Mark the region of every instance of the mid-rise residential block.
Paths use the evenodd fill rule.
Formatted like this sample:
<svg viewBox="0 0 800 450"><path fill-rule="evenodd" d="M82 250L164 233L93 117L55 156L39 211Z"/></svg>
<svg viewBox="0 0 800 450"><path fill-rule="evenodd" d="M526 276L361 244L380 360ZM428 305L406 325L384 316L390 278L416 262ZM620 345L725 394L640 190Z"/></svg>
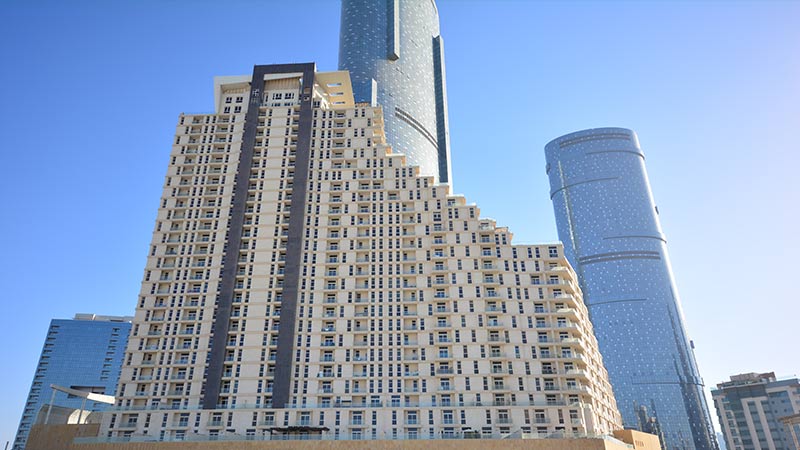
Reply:
<svg viewBox="0 0 800 450"><path fill-rule="evenodd" d="M800 380L793 378L778 380L774 373L749 373L731 376L729 381L717 384L717 388L712 390L712 395L728 450L799 450L797 438L800 433Z"/></svg>

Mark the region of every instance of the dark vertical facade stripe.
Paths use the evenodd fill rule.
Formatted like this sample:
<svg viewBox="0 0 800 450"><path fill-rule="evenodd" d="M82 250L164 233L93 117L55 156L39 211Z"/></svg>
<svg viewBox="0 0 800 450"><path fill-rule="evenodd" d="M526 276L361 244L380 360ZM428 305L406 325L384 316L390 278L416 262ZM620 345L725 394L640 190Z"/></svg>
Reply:
<svg viewBox="0 0 800 450"><path fill-rule="evenodd" d="M284 337L286 331L292 334L294 328L302 233L303 207L308 171L308 154L310 146L312 100L314 63L255 66L251 82L250 103L246 114L242 142L232 196L232 205L228 223L227 241L223 257L220 282L207 367L205 389L202 404L203 409L214 409L218 407L226 343L232 307L236 274L249 186L249 177L255 147L259 112L266 74L302 72L304 83L302 87L299 132L297 150L294 192L291 204L290 234L287 250L285 284L282 307L281 322L283 326L279 332L278 363L276 370L276 385L280 365L287 362L281 359L281 350L288 354L289 366L291 362L291 342L294 336ZM292 224L299 224L300 231L293 233ZM302 174L303 181L299 183L298 174Z"/></svg>
<svg viewBox="0 0 800 450"><path fill-rule="evenodd" d="M437 141L439 181L443 183L450 183L452 193L451 172L448 109L446 87L446 79L444 57L444 45L442 36L435 36L433 41L434 76L436 103Z"/></svg>
<svg viewBox="0 0 800 450"><path fill-rule="evenodd" d="M315 69L314 64L290 65L295 68L290 72L303 72L303 78L295 160L295 165L290 212L287 248L283 289L280 316L280 325L273 385L273 408L283 408L289 401L292 385L293 352L297 318L297 309L302 259L302 249L310 155L313 113L313 93Z"/></svg>
<svg viewBox="0 0 800 450"><path fill-rule="evenodd" d="M245 117L244 130L232 196L232 204L228 221L227 237L222 262L220 281L207 366L205 388L202 405L203 409L214 409L218 406L226 342L234 294L235 278L241 239L249 180L249 174L252 163L261 97L259 93L263 83L258 81L255 71L251 82L250 103Z"/></svg>

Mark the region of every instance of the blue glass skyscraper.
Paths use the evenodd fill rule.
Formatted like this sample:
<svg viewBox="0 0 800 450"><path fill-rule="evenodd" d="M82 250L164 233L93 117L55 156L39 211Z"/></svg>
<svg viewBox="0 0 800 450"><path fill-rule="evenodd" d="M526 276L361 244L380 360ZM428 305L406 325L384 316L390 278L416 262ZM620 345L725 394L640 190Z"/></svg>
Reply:
<svg viewBox="0 0 800 450"><path fill-rule="evenodd" d="M77 314L73 320L55 319L51 322L22 416L12 450L21 450L25 448L29 432L41 408L49 403L51 396L51 384L81 390L110 395L114 395L120 372L131 326L132 317L98 316L91 314ZM54 403L58 406L80 409L83 399L78 397L70 398L63 394ZM102 410L106 405L89 403L86 408L93 411Z"/></svg>
<svg viewBox="0 0 800 450"><path fill-rule="evenodd" d="M406 154L410 164L420 166L421 174L435 176L438 181L452 184L443 40L439 32L438 8L433 0L342 0L339 57L339 69L350 71L355 100L383 106L386 137L394 152Z"/></svg>
<svg viewBox="0 0 800 450"><path fill-rule="evenodd" d="M576 270L604 360L625 426L661 434L667 450L712 450L717 448L703 391L703 383L697 368L691 343L686 334L676 288L667 252L665 237L660 225L644 164L644 156L634 131L618 128L602 128L576 132L558 138L545 145L546 161L559 237L564 243L565 254Z"/></svg>

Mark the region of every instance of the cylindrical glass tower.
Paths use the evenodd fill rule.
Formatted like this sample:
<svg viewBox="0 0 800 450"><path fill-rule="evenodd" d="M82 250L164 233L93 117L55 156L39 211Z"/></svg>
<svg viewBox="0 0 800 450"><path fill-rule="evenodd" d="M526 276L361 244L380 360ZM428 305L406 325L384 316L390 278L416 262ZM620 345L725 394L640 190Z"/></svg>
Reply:
<svg viewBox="0 0 800 450"><path fill-rule="evenodd" d="M338 69L350 71L355 101L377 103L383 107L386 137L394 152L406 154L410 164L419 166L421 174L434 176L438 181L452 184L450 162L443 41L439 33L438 12L434 0L342 0Z"/></svg>
<svg viewBox="0 0 800 450"><path fill-rule="evenodd" d="M546 145L545 150L553 204L560 239L564 242L565 253L577 272L602 354L625 426L660 434L667 450L716 450L717 446L690 340L686 335L677 291L668 257L665 238L660 225L644 163L644 157L635 132L620 128L601 128L580 131L557 138Z"/></svg>

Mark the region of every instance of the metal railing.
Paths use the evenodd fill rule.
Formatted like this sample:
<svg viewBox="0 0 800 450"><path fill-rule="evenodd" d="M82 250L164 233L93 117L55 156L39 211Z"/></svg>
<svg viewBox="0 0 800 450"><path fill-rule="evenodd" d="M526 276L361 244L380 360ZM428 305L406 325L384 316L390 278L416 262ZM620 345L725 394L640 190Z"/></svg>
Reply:
<svg viewBox="0 0 800 450"><path fill-rule="evenodd" d="M361 433L334 433L330 432L301 434L253 434L249 435L226 432L215 435L189 434L163 437L142 435L123 437L76 437L73 442L78 444L141 442L185 442L230 441L286 441L309 440L320 441L349 440L452 440L469 439L599 439L611 441L625 448L633 449L633 446L606 435L560 432L547 434L543 433L524 433L520 430L510 433L483 433L477 431L470 431L429 434L425 433L379 433L373 438L371 433L366 431Z"/></svg>

